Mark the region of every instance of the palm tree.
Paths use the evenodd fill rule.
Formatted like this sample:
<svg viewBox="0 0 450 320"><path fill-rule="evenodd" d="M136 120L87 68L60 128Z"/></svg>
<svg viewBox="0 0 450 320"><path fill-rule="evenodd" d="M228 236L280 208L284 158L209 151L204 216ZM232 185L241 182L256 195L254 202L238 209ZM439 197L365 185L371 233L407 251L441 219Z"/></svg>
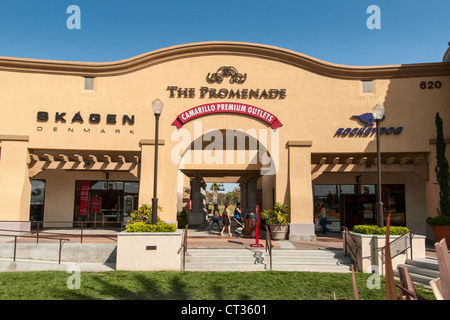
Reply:
<svg viewBox="0 0 450 320"><path fill-rule="evenodd" d="M210 188L211 192L212 190L213 196L213 203L216 204L217 202L217 190L219 189L219 185L216 183L212 183L211 187Z"/></svg>

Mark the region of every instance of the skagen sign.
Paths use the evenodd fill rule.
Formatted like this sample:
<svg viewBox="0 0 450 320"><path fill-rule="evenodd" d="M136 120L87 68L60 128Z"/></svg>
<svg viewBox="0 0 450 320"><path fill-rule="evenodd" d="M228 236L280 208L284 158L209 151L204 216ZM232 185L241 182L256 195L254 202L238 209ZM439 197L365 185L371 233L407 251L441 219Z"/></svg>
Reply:
<svg viewBox="0 0 450 320"><path fill-rule="evenodd" d="M53 119L54 126L46 129L55 132L65 131L71 133L77 132L90 133L95 131L101 133L114 132L116 135L127 131L131 134L134 134L134 129L125 130L126 127L135 125L135 116L126 114L122 115L112 114L102 115L97 113L85 114L78 112L74 114L68 114L65 112L54 112L54 117L46 111L38 111L36 117L37 123L49 123ZM86 127L80 128L79 125L83 125L86 121L91 127ZM37 131L44 131L44 126L37 126ZM106 129L102 127L96 127L101 124L105 124L109 126ZM121 128L111 128L121 123Z"/></svg>
<svg viewBox="0 0 450 320"><path fill-rule="evenodd" d="M193 119L197 118L201 116L219 113L229 113L240 114L250 116L256 118L265 122L275 129L282 126L282 124L275 115L260 108L251 105L236 103L221 102L215 103L206 104L194 107L185 111L178 115L172 125L177 127L178 130L187 122Z"/></svg>

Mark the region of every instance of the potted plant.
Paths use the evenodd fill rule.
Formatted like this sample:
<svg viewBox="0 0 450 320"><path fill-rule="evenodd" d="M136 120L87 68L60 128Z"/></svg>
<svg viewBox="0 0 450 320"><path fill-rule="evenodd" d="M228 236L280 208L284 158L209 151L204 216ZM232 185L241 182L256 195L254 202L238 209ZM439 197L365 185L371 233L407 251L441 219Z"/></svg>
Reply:
<svg viewBox="0 0 450 320"><path fill-rule="evenodd" d="M439 205L440 209L437 209L438 216L432 217L428 217L426 221L432 229L436 239L438 241L445 238L448 246L450 246L450 178L449 165L445 155L446 151L446 144L444 140L443 129L443 121L438 112L436 114L436 119L435 119L437 135L436 144L436 152L437 164L435 170L440 189L439 196Z"/></svg>
<svg viewBox="0 0 450 320"><path fill-rule="evenodd" d="M274 205L273 209L265 210L261 212L261 217L269 227L270 232L272 240L285 240L288 230L288 223L289 223L287 215L288 206L280 202L278 202Z"/></svg>

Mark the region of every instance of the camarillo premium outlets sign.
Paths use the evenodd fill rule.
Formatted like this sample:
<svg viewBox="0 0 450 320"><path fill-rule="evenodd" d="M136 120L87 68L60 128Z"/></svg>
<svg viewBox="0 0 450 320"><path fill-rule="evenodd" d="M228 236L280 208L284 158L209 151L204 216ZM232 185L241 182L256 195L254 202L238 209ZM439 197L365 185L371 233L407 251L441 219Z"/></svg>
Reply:
<svg viewBox="0 0 450 320"><path fill-rule="evenodd" d="M218 113L228 113L241 114L254 117L267 123L274 129L282 126L282 123L278 120L276 116L260 108L251 105L235 103L214 103L197 106L185 111L177 116L176 120L171 124L179 129L187 122L198 117Z"/></svg>

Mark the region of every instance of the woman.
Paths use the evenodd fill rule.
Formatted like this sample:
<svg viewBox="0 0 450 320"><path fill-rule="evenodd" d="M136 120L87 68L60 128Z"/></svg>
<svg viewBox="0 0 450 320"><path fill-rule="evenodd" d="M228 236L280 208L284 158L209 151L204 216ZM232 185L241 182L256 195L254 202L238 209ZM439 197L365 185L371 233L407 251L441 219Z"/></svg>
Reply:
<svg viewBox="0 0 450 320"><path fill-rule="evenodd" d="M223 215L223 227L220 233L220 236L223 236L223 232L227 226L228 229L228 236L231 237L232 237L231 230L231 223L230 212L228 208L230 204L227 202L226 201Z"/></svg>
<svg viewBox="0 0 450 320"><path fill-rule="evenodd" d="M220 215L219 209L217 204L214 204L213 217L212 216L211 233L213 230L214 224L217 223L218 230L220 231L219 219Z"/></svg>
<svg viewBox="0 0 450 320"><path fill-rule="evenodd" d="M327 220L326 211L325 207L322 202L319 202L317 205L316 210L315 217L320 219L320 224L322 228L322 233L325 234L325 233L330 231L331 230L327 228Z"/></svg>

